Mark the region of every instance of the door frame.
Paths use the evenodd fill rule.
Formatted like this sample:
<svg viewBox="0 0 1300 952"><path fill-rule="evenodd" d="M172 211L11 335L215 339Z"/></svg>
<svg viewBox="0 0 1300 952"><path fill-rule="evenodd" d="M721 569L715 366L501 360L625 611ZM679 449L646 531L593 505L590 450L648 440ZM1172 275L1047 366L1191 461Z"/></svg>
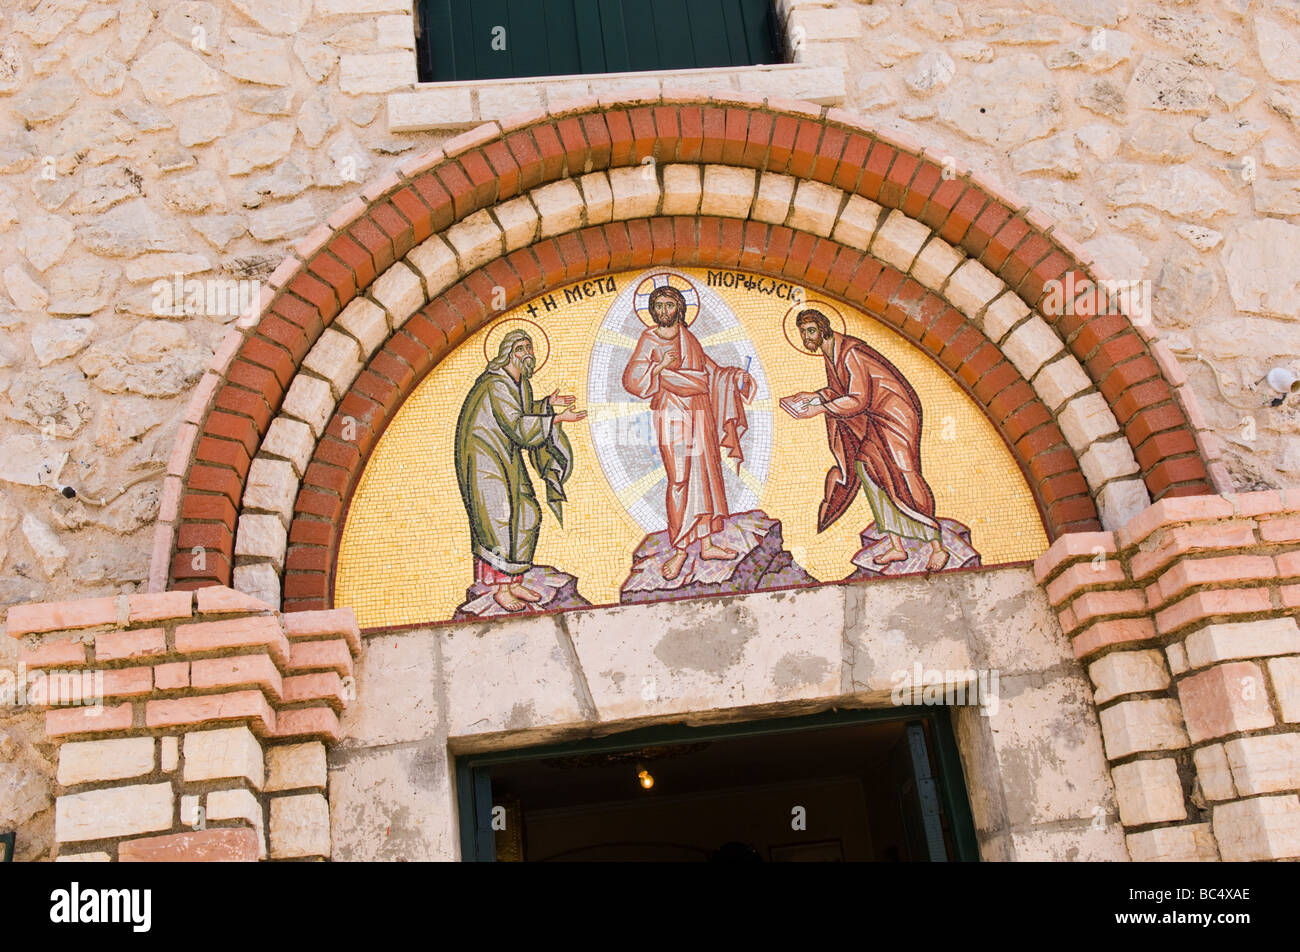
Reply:
<svg viewBox="0 0 1300 952"><path fill-rule="evenodd" d="M692 727L683 723L654 726L567 743L455 756L456 796L462 862L495 862L495 840L489 824L491 809L490 767L500 764L582 754L607 753L646 747L794 732L877 722L923 722L932 741L939 798L950 823L956 862L979 861L978 844L950 711L946 706L901 706L887 709L835 710L800 716Z"/></svg>

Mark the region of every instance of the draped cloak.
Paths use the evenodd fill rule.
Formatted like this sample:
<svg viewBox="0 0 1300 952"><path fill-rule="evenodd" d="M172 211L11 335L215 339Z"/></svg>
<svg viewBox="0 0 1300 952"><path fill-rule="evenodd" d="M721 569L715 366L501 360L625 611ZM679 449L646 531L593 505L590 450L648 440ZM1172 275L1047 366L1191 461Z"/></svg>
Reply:
<svg viewBox="0 0 1300 952"><path fill-rule="evenodd" d="M524 574L531 566L540 528L541 513L524 460L525 452L545 485L547 503L558 521L562 522L563 486L572 471L573 454L563 429L554 423L554 412L547 399L535 400L527 377L516 383L504 369L487 369L479 376L467 395L458 420L455 439L455 464L460 491L468 516L473 554L501 572L513 575Z"/></svg>
<svg viewBox="0 0 1300 952"><path fill-rule="evenodd" d="M666 502L669 537L673 547L684 548L693 541L722 530L725 517L729 514L722 471L722 448L737 465L744 461L740 441L748 427L742 390L746 372L739 367L721 367L709 358L693 334L682 324L676 337L666 341L651 327L642 332L634 352L623 373L622 384L632 396L650 400L660 451L668 481ZM664 369L653 379L649 369L665 351L679 358L676 369Z"/></svg>
<svg viewBox="0 0 1300 952"><path fill-rule="evenodd" d="M856 463L861 463L864 473L904 515L936 530L934 494L922 474L921 457L922 406L919 397L900 371L888 360L862 340L834 332L832 356L825 358L828 386L818 392L823 402L830 446L835 462L828 472L818 519L818 532L828 529L849 508L860 486Z"/></svg>

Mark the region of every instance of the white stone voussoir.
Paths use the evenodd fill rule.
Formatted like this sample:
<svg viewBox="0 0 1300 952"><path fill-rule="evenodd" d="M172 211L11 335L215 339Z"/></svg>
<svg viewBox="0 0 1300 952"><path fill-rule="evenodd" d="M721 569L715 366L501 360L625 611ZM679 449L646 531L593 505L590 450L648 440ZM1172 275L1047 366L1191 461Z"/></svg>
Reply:
<svg viewBox="0 0 1300 952"><path fill-rule="evenodd" d="M613 220L625 220L652 216L657 212L662 196L662 192L655 168L648 164L635 167L613 169L608 174L613 197Z"/></svg>
<svg viewBox="0 0 1300 952"><path fill-rule="evenodd" d="M789 219L789 227L801 230L824 237L829 237L834 227L844 196L842 191L831 186L808 180L799 181L794 197L792 210Z"/></svg>
<svg viewBox="0 0 1300 952"><path fill-rule="evenodd" d="M671 164L662 168L664 193L663 210L664 215L695 215L699 210L702 196L701 185L701 174L699 166L691 164Z"/></svg>
<svg viewBox="0 0 1300 952"><path fill-rule="evenodd" d="M880 226L871 242L870 250L873 255L906 274L932 233L925 224L910 218L904 213L896 209L890 212Z"/></svg>
<svg viewBox="0 0 1300 952"><path fill-rule="evenodd" d="M708 164L704 169L703 194L700 214L733 218L747 218L755 198L756 171L749 169Z"/></svg>

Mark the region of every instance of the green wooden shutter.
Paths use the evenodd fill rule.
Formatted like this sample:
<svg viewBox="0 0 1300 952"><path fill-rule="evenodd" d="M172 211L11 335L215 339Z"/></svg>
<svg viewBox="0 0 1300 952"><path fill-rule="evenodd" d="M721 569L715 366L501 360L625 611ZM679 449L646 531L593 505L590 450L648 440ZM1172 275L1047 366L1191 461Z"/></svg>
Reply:
<svg viewBox="0 0 1300 952"><path fill-rule="evenodd" d="M779 62L772 0L420 0L420 80L430 82L709 67L731 67ZM493 41L500 33L504 27L504 49L493 49Z"/></svg>

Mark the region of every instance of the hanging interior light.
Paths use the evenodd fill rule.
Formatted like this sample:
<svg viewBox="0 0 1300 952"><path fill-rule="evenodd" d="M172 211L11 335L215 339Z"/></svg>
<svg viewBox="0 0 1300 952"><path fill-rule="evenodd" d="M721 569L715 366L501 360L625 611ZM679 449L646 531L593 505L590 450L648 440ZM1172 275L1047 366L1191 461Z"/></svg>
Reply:
<svg viewBox="0 0 1300 952"><path fill-rule="evenodd" d="M637 764L638 770L637 777L641 786L648 791L653 787L655 782L654 778L648 770L643 765Z"/></svg>

